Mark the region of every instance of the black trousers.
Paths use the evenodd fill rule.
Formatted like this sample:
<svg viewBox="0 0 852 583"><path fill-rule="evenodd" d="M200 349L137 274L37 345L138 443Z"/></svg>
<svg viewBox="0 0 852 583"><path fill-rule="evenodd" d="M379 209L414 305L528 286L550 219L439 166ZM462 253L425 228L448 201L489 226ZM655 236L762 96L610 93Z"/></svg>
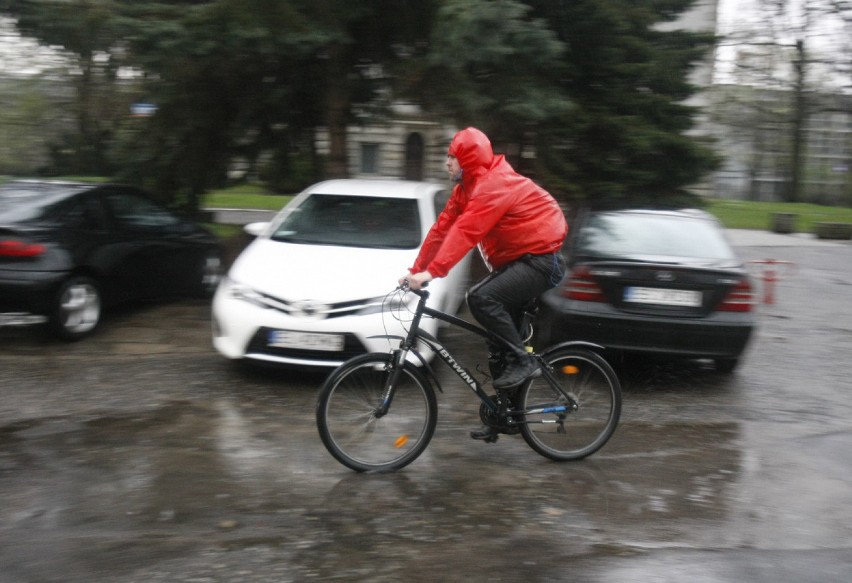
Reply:
<svg viewBox="0 0 852 583"><path fill-rule="evenodd" d="M466 297L471 313L481 325L511 343L522 355L524 351L523 340L518 327L523 314L523 309L530 301L558 284L564 275L564 261L560 253L542 255L526 255L511 263L489 274L470 288ZM498 347L490 347L493 353Z"/></svg>

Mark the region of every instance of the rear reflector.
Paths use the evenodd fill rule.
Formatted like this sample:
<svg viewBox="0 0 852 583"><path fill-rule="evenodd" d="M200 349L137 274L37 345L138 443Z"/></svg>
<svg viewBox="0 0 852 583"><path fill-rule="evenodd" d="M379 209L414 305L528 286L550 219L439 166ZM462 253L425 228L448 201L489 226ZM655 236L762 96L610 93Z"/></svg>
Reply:
<svg viewBox="0 0 852 583"><path fill-rule="evenodd" d="M738 312L747 312L752 310L756 302L754 291L748 279L744 278L729 290L726 296L718 308L719 311Z"/></svg>
<svg viewBox="0 0 852 583"><path fill-rule="evenodd" d="M568 278L565 282L562 292L565 297L572 300L596 302L605 302L606 300L602 290L592 276L589 267L585 266L578 266L573 270Z"/></svg>
<svg viewBox="0 0 852 583"><path fill-rule="evenodd" d="M0 257L35 257L40 255L45 252L46 246L39 244L31 244L16 240L0 240Z"/></svg>

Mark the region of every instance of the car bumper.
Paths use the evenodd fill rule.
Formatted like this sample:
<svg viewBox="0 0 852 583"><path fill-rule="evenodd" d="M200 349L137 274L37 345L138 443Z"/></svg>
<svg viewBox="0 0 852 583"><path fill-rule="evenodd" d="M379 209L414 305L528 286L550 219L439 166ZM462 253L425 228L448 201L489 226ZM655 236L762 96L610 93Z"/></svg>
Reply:
<svg viewBox="0 0 852 583"><path fill-rule="evenodd" d="M380 313L324 319L315 319L290 316L272 309L262 308L249 302L231 297L220 291L214 296L212 312L212 340L214 348L226 358L271 363L300 368L321 368L336 367L354 356L369 352L387 352L399 346L399 339L405 332L401 323L388 313ZM270 345L270 334L276 331L287 331L308 334L328 334L344 338L341 349L327 350L309 346L295 347L278 347ZM421 327L434 335L436 327L434 321L424 319Z"/></svg>
<svg viewBox="0 0 852 583"><path fill-rule="evenodd" d="M559 297L544 296L537 326L537 342L545 346L571 340L583 340L599 344L609 349L627 352L637 352L691 358L738 358L745 349L756 324L754 313L718 312L704 318L668 318L650 317L620 312L605 304L572 301Z"/></svg>
<svg viewBox="0 0 852 583"><path fill-rule="evenodd" d="M0 327L7 326L26 326L44 323L47 319L51 309L53 299L65 274L63 273L38 271L20 271L0 270Z"/></svg>

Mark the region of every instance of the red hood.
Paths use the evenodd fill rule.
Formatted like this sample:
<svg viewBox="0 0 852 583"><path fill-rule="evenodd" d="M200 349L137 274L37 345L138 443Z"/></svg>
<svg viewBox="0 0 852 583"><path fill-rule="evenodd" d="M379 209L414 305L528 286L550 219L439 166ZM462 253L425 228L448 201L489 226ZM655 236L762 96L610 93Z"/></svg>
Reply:
<svg viewBox="0 0 852 583"><path fill-rule="evenodd" d="M461 168L464 172L463 176L468 179L479 177L492 167L495 158L490 140L485 134L476 128L469 127L456 133L450 144L448 153L457 159Z"/></svg>

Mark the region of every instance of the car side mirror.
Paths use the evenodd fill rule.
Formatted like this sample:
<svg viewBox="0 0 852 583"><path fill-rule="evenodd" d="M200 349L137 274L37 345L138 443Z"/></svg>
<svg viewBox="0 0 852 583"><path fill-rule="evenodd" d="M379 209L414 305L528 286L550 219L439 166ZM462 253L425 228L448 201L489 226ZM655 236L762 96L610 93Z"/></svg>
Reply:
<svg viewBox="0 0 852 583"><path fill-rule="evenodd" d="M244 232L253 237L257 237L263 233L267 228L270 222L255 222L247 224L243 227Z"/></svg>

